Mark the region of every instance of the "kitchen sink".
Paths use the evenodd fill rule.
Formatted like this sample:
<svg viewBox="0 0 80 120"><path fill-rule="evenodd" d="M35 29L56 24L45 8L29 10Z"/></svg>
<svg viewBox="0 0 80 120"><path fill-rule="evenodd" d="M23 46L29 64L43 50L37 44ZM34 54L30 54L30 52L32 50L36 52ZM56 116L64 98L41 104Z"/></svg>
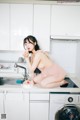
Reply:
<svg viewBox="0 0 80 120"><path fill-rule="evenodd" d="M20 79L16 78L10 78L4 77L0 77L0 85L21 85L22 84L24 80L19 78Z"/></svg>

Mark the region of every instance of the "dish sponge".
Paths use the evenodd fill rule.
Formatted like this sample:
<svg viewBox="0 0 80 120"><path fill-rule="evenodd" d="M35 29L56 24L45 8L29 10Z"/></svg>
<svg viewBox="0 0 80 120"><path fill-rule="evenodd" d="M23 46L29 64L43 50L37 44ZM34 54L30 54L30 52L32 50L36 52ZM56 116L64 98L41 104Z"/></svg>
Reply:
<svg viewBox="0 0 80 120"><path fill-rule="evenodd" d="M18 84L22 84L24 81L25 80L17 79L16 82Z"/></svg>

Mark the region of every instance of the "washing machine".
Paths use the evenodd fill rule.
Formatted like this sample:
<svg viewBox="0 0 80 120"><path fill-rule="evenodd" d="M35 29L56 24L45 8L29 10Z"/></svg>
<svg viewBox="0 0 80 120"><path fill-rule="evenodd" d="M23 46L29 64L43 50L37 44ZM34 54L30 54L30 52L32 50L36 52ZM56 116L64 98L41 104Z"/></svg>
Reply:
<svg viewBox="0 0 80 120"><path fill-rule="evenodd" d="M59 92L61 93L56 92L52 92L51 94L50 92L50 115L49 113L50 117L49 115L49 120L80 120L80 93L73 93L65 92L67 93L63 92Z"/></svg>

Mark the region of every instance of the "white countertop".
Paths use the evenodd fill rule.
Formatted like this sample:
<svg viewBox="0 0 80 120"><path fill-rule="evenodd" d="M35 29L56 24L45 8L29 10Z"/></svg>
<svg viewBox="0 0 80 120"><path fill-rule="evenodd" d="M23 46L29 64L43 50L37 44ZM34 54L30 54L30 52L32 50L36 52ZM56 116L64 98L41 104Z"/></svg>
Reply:
<svg viewBox="0 0 80 120"><path fill-rule="evenodd" d="M25 92L29 92L34 93L32 92L37 93L42 93L42 92L46 93L47 91L47 93L52 92L66 92L75 93L79 93L80 92L80 88L62 88L58 87L50 89L40 88L35 86L31 87L24 87L21 85L3 85L1 86L0 87L0 91L7 91L16 92L20 92L24 91Z"/></svg>

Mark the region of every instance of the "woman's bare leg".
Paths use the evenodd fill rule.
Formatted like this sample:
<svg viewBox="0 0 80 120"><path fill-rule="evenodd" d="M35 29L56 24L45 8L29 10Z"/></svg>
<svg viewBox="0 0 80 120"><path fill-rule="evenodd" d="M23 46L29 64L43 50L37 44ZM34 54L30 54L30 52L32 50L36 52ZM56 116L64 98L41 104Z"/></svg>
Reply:
<svg viewBox="0 0 80 120"><path fill-rule="evenodd" d="M46 85L42 83L40 86L40 87L45 88L52 88L59 87L64 84L69 83L67 81L63 80L60 82L56 82L50 83ZM62 85L62 83L63 83L63 84Z"/></svg>
<svg viewBox="0 0 80 120"><path fill-rule="evenodd" d="M61 81L61 78L59 82L59 79L56 79L56 83L54 80L56 78L50 77L44 79L39 83L41 87L48 88L60 87L62 85L68 83L68 82L62 79Z"/></svg>
<svg viewBox="0 0 80 120"><path fill-rule="evenodd" d="M66 75L61 74L55 75L49 75L47 74L49 73L45 74L42 73L38 75L33 78L34 83L38 83L42 81L43 80L45 80L45 82L47 78L47 83L48 81L49 83L52 82L59 82L63 80L65 76Z"/></svg>
<svg viewBox="0 0 80 120"><path fill-rule="evenodd" d="M52 76L48 76L41 81L38 81L41 83L46 85L50 83L55 83L60 82L64 79L63 78Z"/></svg>
<svg viewBox="0 0 80 120"><path fill-rule="evenodd" d="M52 83L46 84L46 85L42 83L41 82L40 87L45 88L51 88L60 87L61 83L62 82L55 82L57 83L54 82Z"/></svg>

